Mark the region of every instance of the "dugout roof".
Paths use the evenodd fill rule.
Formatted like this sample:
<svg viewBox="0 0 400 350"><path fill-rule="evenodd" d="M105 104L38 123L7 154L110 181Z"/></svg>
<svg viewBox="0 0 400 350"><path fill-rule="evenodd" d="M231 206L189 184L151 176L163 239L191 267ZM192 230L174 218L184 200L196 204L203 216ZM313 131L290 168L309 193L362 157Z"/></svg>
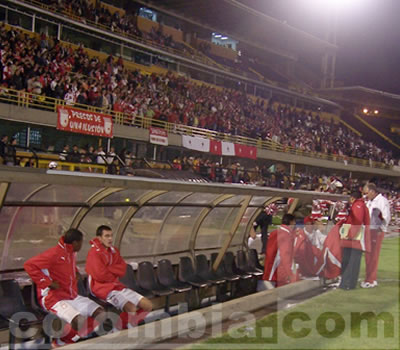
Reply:
<svg viewBox="0 0 400 350"><path fill-rule="evenodd" d="M293 191L245 185L222 185L109 175L0 166L0 271L12 273L22 271L23 263L29 258L55 245L62 234L69 228L79 228L84 234L84 242L82 250L78 254L78 261L84 263L89 247L89 240L95 236L96 227L103 224L110 226L114 233L114 243L120 250L123 257L130 261L138 261L149 260L156 264L161 257L170 259L173 263L177 263L180 256L194 256L198 253L206 253L218 252L223 255L227 249L238 249L242 247L255 218L265 205L286 197L292 197L307 201L317 198L343 199L343 196L305 191Z"/></svg>

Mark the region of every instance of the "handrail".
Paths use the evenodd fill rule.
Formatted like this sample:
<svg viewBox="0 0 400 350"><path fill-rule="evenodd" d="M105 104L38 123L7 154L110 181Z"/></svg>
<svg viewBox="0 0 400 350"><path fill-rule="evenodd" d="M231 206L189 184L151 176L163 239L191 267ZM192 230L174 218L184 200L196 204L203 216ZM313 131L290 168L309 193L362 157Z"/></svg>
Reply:
<svg viewBox="0 0 400 350"><path fill-rule="evenodd" d="M169 133L182 134L220 140L257 147L259 149L286 153L313 158L317 158L339 162L370 167L387 169L391 167L381 162L338 155L334 155L315 152L309 152L298 149L269 140L255 139L244 136L228 134L215 131L180 124L176 124L140 116L132 116L122 112L116 112L112 110L74 103L73 107L76 108L111 115L114 123L118 125L131 126L146 129L153 127L157 127L165 129ZM27 92L15 90L7 88L0 88L0 102L15 104L21 107L27 107L47 110L52 112L56 112L58 106L66 106L66 101L41 95L37 95Z"/></svg>

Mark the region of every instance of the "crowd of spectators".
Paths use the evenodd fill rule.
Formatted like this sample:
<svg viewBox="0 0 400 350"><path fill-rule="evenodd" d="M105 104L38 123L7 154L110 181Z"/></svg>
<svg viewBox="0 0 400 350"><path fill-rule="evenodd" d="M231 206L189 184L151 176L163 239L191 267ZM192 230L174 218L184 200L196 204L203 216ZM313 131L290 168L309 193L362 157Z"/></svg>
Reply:
<svg viewBox="0 0 400 350"><path fill-rule="evenodd" d="M71 149L69 145L64 145L63 149L59 154L59 161L66 162L103 165L107 167L107 173L113 175L133 175L134 169L142 166L142 161L137 159L130 151L123 149L117 153L115 148L113 145L107 152L101 145L96 149L91 145L81 148L74 144Z"/></svg>
<svg viewBox="0 0 400 350"><path fill-rule="evenodd" d="M42 2L48 6L54 11L73 15L79 17L81 21L85 23L89 21L98 25L105 27L111 31L124 35L132 36L149 41L161 46L170 48L184 52L188 49L184 44L174 41L171 35L167 35L163 33L163 26L160 24L156 30L153 26L150 32L141 31L137 25L137 14L122 14L118 10L111 13L109 9L102 5L100 1L72 0L73 1L61 0L46 0Z"/></svg>
<svg viewBox="0 0 400 350"><path fill-rule="evenodd" d="M187 154L181 157L176 157L160 164L155 168L182 171L194 174L210 182L254 185L271 187L292 190L316 190L334 193L350 193L361 186L361 181L357 178L333 174L329 175L322 175L318 172L304 171L290 175L283 166L278 167L259 160L255 161L246 160L244 165L226 157L224 165L216 157L208 158L203 155L194 156ZM64 163L86 164L85 168L75 167L77 171L93 171L91 164L106 166L106 173L113 175L124 175L133 176L136 169L144 169L150 164L143 159L137 159L133 153L125 148L118 150L112 145L108 151L102 146L96 148L91 145L80 147L76 144L72 146L66 144L60 152L53 151L52 155L56 154L58 159L55 168L61 169ZM36 159L20 159L16 152L17 146L15 137L10 139L7 135L3 135L0 140L0 164L14 166L37 167ZM374 182L381 189L396 193L400 190L395 182L381 178L375 178ZM55 159L48 154L47 159ZM41 158L46 159L45 155Z"/></svg>
<svg viewBox="0 0 400 350"><path fill-rule="evenodd" d="M325 191L335 193L351 193L351 191L359 188L361 183L358 178L336 175L322 175L314 172L297 172L292 176L284 169L278 169L274 166L268 167L266 163L254 162L252 167L235 162L225 165L221 164L217 161L201 157L185 156L183 157L176 157L172 162L172 167L177 170L191 171L202 176L211 182L228 183L238 183L263 186L293 190L314 190ZM377 178L373 180L379 188L389 191L398 191L397 185L393 181Z"/></svg>
<svg viewBox="0 0 400 350"><path fill-rule="evenodd" d="M0 83L3 89L10 88L38 95L64 99L67 105L88 105L126 114L125 124L134 124L136 117L141 117L212 130L227 134L247 136L252 138L272 141L284 148L341 156L345 162L348 156L393 164L392 154L361 138L343 125L321 119L318 115L296 110L287 106L277 106L260 99L255 101L241 91L225 89L220 90L210 86L197 84L182 76L175 75L170 72L164 75L147 75L140 72L127 70L122 59L109 56L103 63L96 57L90 58L82 45L75 50L43 35L40 39L32 38L15 29L7 31L3 24L0 28L0 71Z"/></svg>

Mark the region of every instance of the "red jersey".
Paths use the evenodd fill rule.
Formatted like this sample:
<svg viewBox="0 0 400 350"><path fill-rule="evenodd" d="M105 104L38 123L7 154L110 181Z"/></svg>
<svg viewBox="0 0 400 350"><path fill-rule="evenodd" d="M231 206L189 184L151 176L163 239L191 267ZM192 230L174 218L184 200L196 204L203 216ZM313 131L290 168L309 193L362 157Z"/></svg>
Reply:
<svg viewBox="0 0 400 350"><path fill-rule="evenodd" d="M346 238L342 237L341 242L341 246L347 248L352 248L360 250L369 252L371 248L370 235L370 222L369 211L362 198L354 201L350 210L350 214L345 223L351 225Z"/></svg>
<svg viewBox="0 0 400 350"><path fill-rule="evenodd" d="M92 294L101 299L106 300L108 294L114 290L122 290L127 287L119 281L119 278L125 275L127 264L120 255L119 251L114 247L106 248L97 237L90 242L92 246L88 253L86 264L86 270L89 280L89 286Z"/></svg>
<svg viewBox="0 0 400 350"><path fill-rule="evenodd" d="M56 246L26 261L24 265L24 268L31 278L37 287L38 300L43 307L48 310L52 308L53 305L61 300L71 300L76 298L78 294L77 285L76 251L74 253L72 244L66 244L62 236ZM53 281L57 281L60 286L58 289L50 289L49 286Z"/></svg>
<svg viewBox="0 0 400 350"><path fill-rule="evenodd" d="M281 225L278 229L270 233L267 246L266 254L266 258L263 279L276 282L277 287L287 284L295 280L295 276L292 269L293 267L294 239L294 235L291 229L285 225Z"/></svg>
<svg viewBox="0 0 400 350"><path fill-rule="evenodd" d="M303 230L299 230L296 236L294 243L294 261L298 264L299 268L299 273L303 276L307 277L316 276L317 271L319 266L318 262L320 259L321 251L316 247L312 243Z"/></svg>

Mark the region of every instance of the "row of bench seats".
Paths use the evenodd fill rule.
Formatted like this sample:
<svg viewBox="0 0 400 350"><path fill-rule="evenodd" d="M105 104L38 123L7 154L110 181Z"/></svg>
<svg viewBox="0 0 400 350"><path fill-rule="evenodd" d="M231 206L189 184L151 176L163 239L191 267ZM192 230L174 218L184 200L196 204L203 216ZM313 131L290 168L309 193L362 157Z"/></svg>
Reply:
<svg viewBox="0 0 400 350"><path fill-rule="evenodd" d="M139 262L136 280L133 270L129 264L127 274L120 280L125 284L139 293L149 298L156 296L168 296L175 292L179 293L186 292L194 288L203 288L230 282L249 279L253 277L259 278L263 273L263 268L259 263L256 251L252 249L249 253L249 259L244 251L239 250L235 258L232 252L227 252L216 271L212 271L212 267L217 257L217 253L213 253L209 262L204 254L196 255L194 266L190 257L181 257L178 270L178 276L175 275L171 262L167 259L163 259L158 262L156 272L152 263L148 261Z"/></svg>
<svg viewBox="0 0 400 350"><path fill-rule="evenodd" d="M230 297L235 297L235 284L244 281L257 280L263 273L255 250L249 250L249 259L246 253L240 249L235 257L232 252L227 252L216 271L211 270L217 257L217 253L212 254L209 262L204 254L195 256L195 266L189 257L181 257L178 268L178 274L175 274L172 264L168 259L163 259L158 262L156 270L151 262L145 261L139 263L136 275L131 265L128 265L126 274L121 280L125 285L150 299L157 297L166 297L164 310L169 314L169 296L175 293L195 292L207 287L217 286L217 300L225 300L220 293L221 287L230 284ZM38 304L35 285L31 289L31 309L26 306L18 283L14 280L2 280L0 284L0 329L9 328L9 349L15 349L15 333L12 329L26 329L35 325L40 325L47 313ZM90 295L87 282L80 280L78 284L78 291L80 295L91 297L106 308L111 306ZM37 319L33 321L22 320L17 324L12 317L18 312L33 312ZM50 344L49 336L42 332L45 339L45 344ZM255 292L255 288L250 291Z"/></svg>

